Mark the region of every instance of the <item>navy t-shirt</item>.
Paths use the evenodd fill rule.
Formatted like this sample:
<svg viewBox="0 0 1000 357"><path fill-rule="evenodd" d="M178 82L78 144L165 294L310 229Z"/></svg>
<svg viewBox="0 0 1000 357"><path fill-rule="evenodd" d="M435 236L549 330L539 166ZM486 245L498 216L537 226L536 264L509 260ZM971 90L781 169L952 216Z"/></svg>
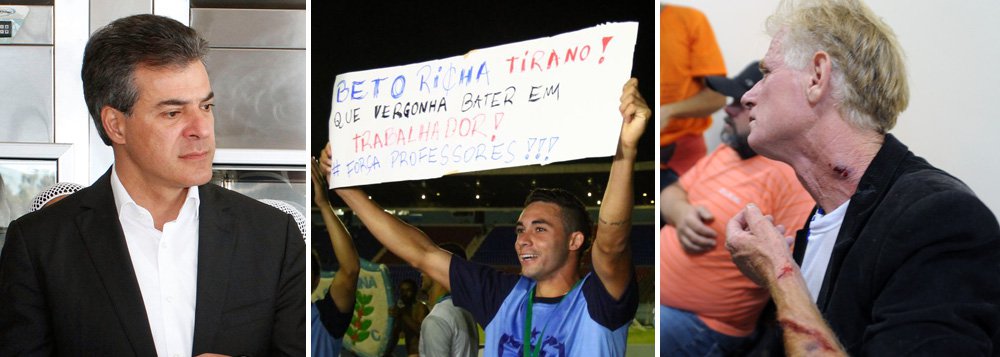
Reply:
<svg viewBox="0 0 1000 357"><path fill-rule="evenodd" d="M491 322L504 301L522 276L498 271L488 266L467 261L457 257L452 257L450 265L450 282L454 304L471 312L478 323L485 327ZM630 322L635 316L638 306L638 287L634 272L621 299L616 300L607 292L596 273L584 282L581 288L588 305L588 311L592 319L610 330L614 330ZM557 304L562 297L553 298L536 298L535 304Z"/></svg>
<svg viewBox="0 0 1000 357"><path fill-rule="evenodd" d="M345 313L340 312L329 293L326 293L323 298L316 301L315 304L320 313L320 319L327 330L333 338L338 339L343 337L353 317L353 309Z"/></svg>

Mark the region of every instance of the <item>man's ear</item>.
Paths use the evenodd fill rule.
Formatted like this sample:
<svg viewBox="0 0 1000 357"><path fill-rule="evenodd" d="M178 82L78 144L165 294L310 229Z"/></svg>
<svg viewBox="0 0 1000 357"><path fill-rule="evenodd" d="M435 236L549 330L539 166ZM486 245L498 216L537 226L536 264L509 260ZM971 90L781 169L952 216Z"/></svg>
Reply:
<svg viewBox="0 0 1000 357"><path fill-rule="evenodd" d="M571 233L569 241L569 250L578 250L582 247L584 242L586 238L582 232L577 231L572 233Z"/></svg>
<svg viewBox="0 0 1000 357"><path fill-rule="evenodd" d="M100 112L102 125L106 135L110 139L113 144L125 144L126 121L125 114L118 110L109 106L104 106Z"/></svg>
<svg viewBox="0 0 1000 357"><path fill-rule="evenodd" d="M807 89L807 98L810 104L814 104L818 103L825 93L832 90L831 84L832 74L832 61L828 53L824 51L817 51L807 67L810 74L810 80Z"/></svg>

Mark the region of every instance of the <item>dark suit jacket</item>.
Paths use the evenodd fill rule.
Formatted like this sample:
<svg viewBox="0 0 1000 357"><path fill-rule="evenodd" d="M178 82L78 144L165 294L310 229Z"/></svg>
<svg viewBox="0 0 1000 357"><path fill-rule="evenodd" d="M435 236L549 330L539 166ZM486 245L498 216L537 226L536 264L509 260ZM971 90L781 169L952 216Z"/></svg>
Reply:
<svg viewBox="0 0 1000 357"><path fill-rule="evenodd" d="M817 303L819 309L850 356L980 356L1000 354L1000 228L994 215L965 184L916 156L892 135L887 135L884 144L863 176L850 202L833 250ZM800 264L806 248L808 225L797 236L794 257ZM781 353L781 340L772 340L774 352Z"/></svg>
<svg viewBox="0 0 1000 357"><path fill-rule="evenodd" d="M24 216L11 223L0 261L0 356L27 355L112 356L155 356L156 352L143 301L121 228L110 184L110 170L94 184L52 206ZM305 355L305 246L295 222L290 216L257 201L211 184L200 186L198 266L193 355L209 352L231 355Z"/></svg>

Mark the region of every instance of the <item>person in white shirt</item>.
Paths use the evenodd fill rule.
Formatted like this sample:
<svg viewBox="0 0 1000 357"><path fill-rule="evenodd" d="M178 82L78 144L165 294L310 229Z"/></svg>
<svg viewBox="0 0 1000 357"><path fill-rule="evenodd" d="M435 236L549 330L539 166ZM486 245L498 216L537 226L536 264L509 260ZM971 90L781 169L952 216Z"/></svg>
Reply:
<svg viewBox="0 0 1000 357"><path fill-rule="evenodd" d="M85 49L82 74L85 99L101 138L114 152L114 166L92 185L62 200L60 204L23 216L11 224L0 262L0 355L42 354L46 355L185 356L206 354L245 355L305 355L304 242L292 217L255 200L208 183L211 178L215 147L213 107L215 100L204 62L208 44L192 29L172 19L153 15L136 15L116 20L93 34Z"/></svg>
<svg viewBox="0 0 1000 357"><path fill-rule="evenodd" d="M436 282L426 274L421 274L421 290L427 294L428 304L431 310L421 323L419 346L419 354L423 357L445 356L456 357L462 357L477 356L479 348L479 339L478 328L473 316L468 310L457 306L452 302L451 295L447 288ZM444 243L439 247L462 259L467 259L464 249L455 243Z"/></svg>

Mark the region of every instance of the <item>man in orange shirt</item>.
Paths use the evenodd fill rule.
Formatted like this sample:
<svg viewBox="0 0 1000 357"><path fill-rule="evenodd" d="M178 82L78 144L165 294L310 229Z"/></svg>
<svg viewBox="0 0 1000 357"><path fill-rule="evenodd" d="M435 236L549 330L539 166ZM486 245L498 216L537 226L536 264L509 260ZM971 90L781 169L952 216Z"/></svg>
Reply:
<svg viewBox="0 0 1000 357"><path fill-rule="evenodd" d="M697 160L705 156L707 151L703 136L704 131L711 126L711 114L726 105L725 97L705 87L704 78L708 76L726 76L726 70L722 56L707 18L700 12L691 8L665 4L661 12L661 95L660 99L661 121L660 134L661 156L661 189L667 187L694 165Z"/></svg>
<svg viewBox="0 0 1000 357"><path fill-rule="evenodd" d="M775 223L789 227L801 227L815 203L797 180L789 165L758 156L748 145L749 113L740 103L741 96L763 77L755 61L735 78L707 77L708 88L734 98L733 102L725 108L727 114L722 143L711 155L703 158L677 182L664 189L661 199L663 213L670 225L664 227L661 232L661 356L683 355L700 356L726 355L741 347L753 332L760 312L768 300L768 292L742 275L732 261L729 253L719 241L725 238L725 224L748 203L753 202L773 217Z"/></svg>

